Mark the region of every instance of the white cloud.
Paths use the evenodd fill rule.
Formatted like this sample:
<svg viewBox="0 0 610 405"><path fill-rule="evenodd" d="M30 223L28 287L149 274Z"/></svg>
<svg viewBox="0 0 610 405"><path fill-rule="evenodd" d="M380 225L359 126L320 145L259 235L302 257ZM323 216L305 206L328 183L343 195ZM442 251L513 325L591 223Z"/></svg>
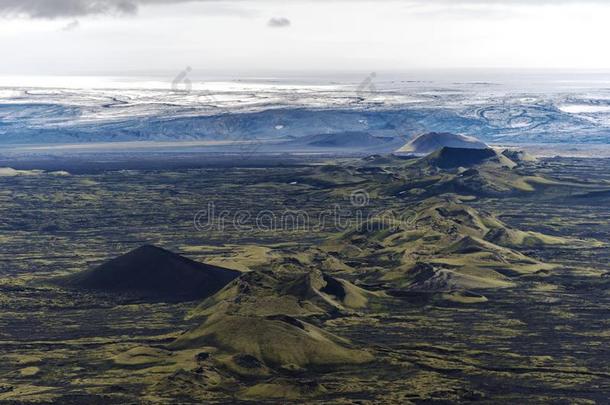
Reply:
<svg viewBox="0 0 610 405"><path fill-rule="evenodd" d="M261 2L257 0L0 0L0 15L12 17L48 18L61 18L80 17L90 15L133 15L137 13L141 6L160 5L178 5L182 3L201 2L214 3L218 5L231 4L246 8ZM450 9L458 9L465 6L512 6L516 5L523 6L557 5L576 4L607 4L607 0L471 0L407 0L402 3L412 7L431 6L440 6ZM292 0L291 3L313 3L330 2L343 3L346 7L355 6L368 0ZM377 3L388 2L395 2L395 0L378 0ZM275 0L276 3L282 3L282 0Z"/></svg>
<svg viewBox="0 0 610 405"><path fill-rule="evenodd" d="M287 18L283 17L273 17L275 18L271 18L268 22L268 26L274 28L281 28L288 27L291 25L291 21Z"/></svg>
<svg viewBox="0 0 610 405"><path fill-rule="evenodd" d="M80 24L78 20L73 20L61 28L62 31L72 31L76 29L80 26Z"/></svg>
<svg viewBox="0 0 610 405"><path fill-rule="evenodd" d="M267 74L285 71L373 71L468 67L517 68L610 68L610 54L604 51L610 32L610 4L592 1L551 0L542 2L519 0L494 1L470 0L354 0L295 0L189 1L151 0L129 0L118 9L119 0L113 0L103 8L104 1L0 0L0 11L14 16L18 6L22 7L21 15L41 18L12 18L0 21L0 54L12 56L0 63L0 73L26 74L133 73L162 71L169 81L186 66L192 66L194 75L210 72L233 76ZM278 32L269 28L269 16L296 18L290 28ZM61 18L67 26L78 20L83 26L69 35L57 31L60 26L53 18ZM52 12L31 8L43 4L64 4ZM89 15L81 16L86 11L106 13L107 18ZM96 3L98 8L82 7ZM12 5L11 12L7 13L7 5Z"/></svg>

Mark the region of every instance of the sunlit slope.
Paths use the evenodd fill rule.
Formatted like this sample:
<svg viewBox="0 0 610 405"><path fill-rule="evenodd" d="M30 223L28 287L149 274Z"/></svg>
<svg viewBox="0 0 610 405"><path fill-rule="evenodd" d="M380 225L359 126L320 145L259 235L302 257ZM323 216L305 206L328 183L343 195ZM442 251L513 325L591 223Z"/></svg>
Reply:
<svg viewBox="0 0 610 405"><path fill-rule="evenodd" d="M297 317L322 316L330 316L346 311L355 310L366 307L368 300L376 294L358 287L345 280L328 275L317 270L313 270L306 273L283 274L255 271L243 275L232 282L216 294L205 300L192 312L191 317L201 317L210 316L219 312L223 312L252 316L264 316L285 315Z"/></svg>
<svg viewBox="0 0 610 405"><path fill-rule="evenodd" d="M285 368L362 363L372 359L368 353L348 348L348 342L309 323L284 315L262 317L237 315L225 313L211 315L204 323L180 336L170 347L176 349L211 346L218 347L221 351L231 354L247 354L270 366L279 366Z"/></svg>
<svg viewBox="0 0 610 405"><path fill-rule="evenodd" d="M508 287L514 285L514 279L520 276L548 270L554 266L522 254L516 249L525 246L568 243L563 239L515 229L509 227L492 215L480 212L449 197L444 199L429 199L412 208L401 213L387 213L371 219L354 229L350 230L327 242L325 246L326 251L348 262L359 261L363 279L370 283L386 283L389 287L448 291L459 289L470 289Z"/></svg>

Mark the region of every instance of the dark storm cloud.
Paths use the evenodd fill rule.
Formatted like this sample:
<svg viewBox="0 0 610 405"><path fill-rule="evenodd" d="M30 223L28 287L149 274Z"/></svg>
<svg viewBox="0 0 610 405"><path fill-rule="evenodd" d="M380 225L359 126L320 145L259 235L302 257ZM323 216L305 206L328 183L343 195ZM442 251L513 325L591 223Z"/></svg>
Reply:
<svg viewBox="0 0 610 405"><path fill-rule="evenodd" d="M131 15L136 14L140 6L155 4L174 4L203 1L222 3L227 3L227 1L201 0L0 0L0 15L6 16L40 18L45 18L78 17L90 15L108 14L111 15Z"/></svg>
<svg viewBox="0 0 610 405"><path fill-rule="evenodd" d="M100 1L96 0L0 0L0 14L7 16L20 16L36 18L76 17L95 14L133 14L137 12L139 2L132 0L104 0Z"/></svg>
<svg viewBox="0 0 610 405"><path fill-rule="evenodd" d="M140 6L155 4L175 4L191 2L207 2L221 4L231 3L238 4L255 4L257 0L129 0L0 0L0 16L41 18L79 17L89 15L109 14L114 15L131 15L136 14ZM478 0L405 0L404 5L444 5L453 7L467 5L552 5L589 3L608 4L606 0ZM333 0L347 4L359 2L363 0ZM283 0L297 2L307 2L307 0ZM324 0L308 0L312 2L321 2Z"/></svg>
<svg viewBox="0 0 610 405"><path fill-rule="evenodd" d="M291 21L289 19L282 17L278 17L280 18L271 18L268 22L268 26L274 28L279 28L288 27L291 25Z"/></svg>

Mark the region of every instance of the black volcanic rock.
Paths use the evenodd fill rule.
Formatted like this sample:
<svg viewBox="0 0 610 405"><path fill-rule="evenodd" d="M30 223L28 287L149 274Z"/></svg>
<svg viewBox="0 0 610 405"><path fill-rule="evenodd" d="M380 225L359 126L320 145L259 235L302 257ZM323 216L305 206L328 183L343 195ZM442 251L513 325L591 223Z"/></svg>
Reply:
<svg viewBox="0 0 610 405"><path fill-rule="evenodd" d="M423 159L427 164L444 169L463 167L467 168L479 165L485 163L494 163L500 166L505 166L510 167L514 166L514 162L504 156L499 154L494 149L477 149L444 147Z"/></svg>
<svg viewBox="0 0 610 405"><path fill-rule="evenodd" d="M146 245L107 262L95 268L58 280L59 284L70 287L119 293L126 293L143 298L160 298L170 301L176 301L206 298L214 294L240 275L240 272L194 261L179 255L158 247Z"/></svg>
<svg viewBox="0 0 610 405"><path fill-rule="evenodd" d="M538 160L533 156L524 151L510 149L506 149L501 153L506 157L515 162L518 163L536 162Z"/></svg>

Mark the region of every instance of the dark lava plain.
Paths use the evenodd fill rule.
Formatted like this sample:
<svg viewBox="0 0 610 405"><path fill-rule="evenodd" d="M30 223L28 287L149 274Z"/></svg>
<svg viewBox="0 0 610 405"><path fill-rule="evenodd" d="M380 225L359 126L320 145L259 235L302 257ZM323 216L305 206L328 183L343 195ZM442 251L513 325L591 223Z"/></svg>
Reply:
<svg viewBox="0 0 610 405"><path fill-rule="evenodd" d="M123 353L145 346L161 351L180 334L198 323L187 316L200 302L149 302L126 296L61 288L48 284L45 280L86 270L143 245L152 244L179 253L191 259L243 271L264 266L284 251L296 252L318 246L339 233L331 226L314 226L321 213L331 207L350 207L350 191L362 181L383 185L376 170L360 170L363 180L330 181L320 174L321 159L303 158L246 167L179 165L169 169L130 166L128 171L114 167L89 170L51 165L53 170L67 170L71 175L42 174L0 177L0 403L110 404L115 403L372 403L606 403L610 395L610 208L610 160L555 158L532 163L525 169L564 183L561 187L546 186L533 192L478 196L467 205L491 213L514 228L588 242L579 245L525 246L518 251L543 262L557 264L557 268L520 277L511 288L477 289L488 300L474 303L442 299L436 294L407 293L375 296L367 308L335 317L313 317L318 326L369 351L375 357L370 363L351 366L287 371L269 378L288 378L322 390L288 392L279 400L275 390L243 393L250 380L224 373L234 389L210 389L174 365L181 361L151 366ZM217 212L306 211L313 222L308 228L238 229L227 225L203 229L193 221L197 213L208 210L211 203ZM373 192L363 211L414 207L418 199ZM330 165L359 165L360 158L334 160ZM358 285L358 275L343 271L341 276Z"/></svg>

